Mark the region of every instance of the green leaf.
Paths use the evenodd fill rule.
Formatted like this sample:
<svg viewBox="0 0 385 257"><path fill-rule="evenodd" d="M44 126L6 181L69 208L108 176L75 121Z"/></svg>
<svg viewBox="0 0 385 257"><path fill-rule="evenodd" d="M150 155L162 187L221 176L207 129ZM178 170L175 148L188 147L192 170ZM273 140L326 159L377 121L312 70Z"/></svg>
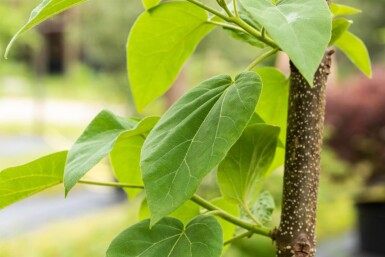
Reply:
<svg viewBox="0 0 385 257"><path fill-rule="evenodd" d="M59 152L40 158L24 165L8 168L0 172L0 209L12 204L27 197L58 184L62 183L65 160L66 162L67 151Z"/></svg>
<svg viewBox="0 0 385 257"><path fill-rule="evenodd" d="M227 152L240 136L253 114L261 91L261 79L255 72L245 72L238 75L234 82L229 75L221 75L203 82L185 95L166 112L147 138L142 149L141 165L146 193L152 216L152 225L163 217L175 210L191 197L195 192L203 179L225 156Z"/></svg>
<svg viewBox="0 0 385 257"><path fill-rule="evenodd" d="M349 6L332 3L330 6L330 9L333 15L336 16L340 16L351 15L363 12L359 9L354 8Z"/></svg>
<svg viewBox="0 0 385 257"><path fill-rule="evenodd" d="M120 234L113 240L106 253L106 257L173 257L220 257L221 255L223 241L221 228L217 220L211 216L199 216L193 220L184 228L183 223L176 219L167 217L163 219L157 224L150 229L150 220L143 221L127 229Z"/></svg>
<svg viewBox="0 0 385 257"><path fill-rule="evenodd" d="M213 200L212 199L211 203L236 217L240 217L240 211L238 205L228 201L226 199L222 198L217 198ZM234 235L237 227L234 224L227 221L221 218L217 217L216 217L220 224L222 228L223 234L223 238L224 242L231 239ZM223 252L227 250L230 245L225 245L227 246L224 246Z"/></svg>
<svg viewBox="0 0 385 257"><path fill-rule="evenodd" d="M91 122L69 151L64 173L64 182L66 194L70 191L80 178L84 175L103 158L108 155L113 148L116 141L121 135L121 139L122 139L144 133L151 129L158 120L156 117L151 117L144 119L140 122L130 119L117 116L108 111L103 110Z"/></svg>
<svg viewBox="0 0 385 257"><path fill-rule="evenodd" d="M118 139L115 144L110 154L110 158L114 173L119 182L124 183L138 185L143 185L141 174L140 165L140 154L144 141L144 136L133 136L122 139ZM124 188L125 191L130 198L133 199L143 189Z"/></svg>
<svg viewBox="0 0 385 257"><path fill-rule="evenodd" d="M285 148L280 146L278 141L278 146L275 153L274 159L270 167L268 173L267 171L266 177L269 177L272 173L278 169L283 168L285 161Z"/></svg>
<svg viewBox="0 0 385 257"><path fill-rule="evenodd" d="M273 125L280 127L280 133L279 137L281 145L285 143L286 137L287 115L288 111L289 85L289 81L284 74L275 68L269 67L266 67L255 70L260 76L262 80L264 86L259 100L257 106L256 111L259 116L268 124Z"/></svg>
<svg viewBox="0 0 385 257"><path fill-rule="evenodd" d="M369 54L367 49L364 43L356 36L348 31L347 31L334 43L339 49L345 53L348 58L352 61L354 65L362 71L369 79L372 75L371 64Z"/></svg>
<svg viewBox="0 0 385 257"><path fill-rule="evenodd" d="M185 224L187 224L194 218L200 215L200 209L198 205L191 201L186 201L183 205L169 215L169 216L177 219L181 221ZM140 207L139 214L139 219L142 220L146 219L150 217L150 211L148 207L147 201L148 200L144 199Z"/></svg>
<svg viewBox="0 0 385 257"><path fill-rule="evenodd" d="M269 224L272 220L272 215L275 208L275 204L273 196L267 191L265 191L260 194L256 203L251 207L251 211L253 215L257 218L257 220L261 222L261 224L265 225L265 226Z"/></svg>
<svg viewBox="0 0 385 257"><path fill-rule="evenodd" d="M261 77L263 84L266 85L263 89L257 106L256 111L264 121L268 124L280 127L280 131L278 144L273 161L266 176L268 176L279 167L284 166L285 148L287 122L289 85L289 80L283 73L276 69L271 67L266 67L255 70Z"/></svg>
<svg viewBox="0 0 385 257"><path fill-rule="evenodd" d="M329 43L329 46L333 45L337 39L339 39L350 27L352 23L352 21L344 18L335 18L337 19L333 19L332 33L332 37Z"/></svg>
<svg viewBox="0 0 385 257"><path fill-rule="evenodd" d="M73 6L88 0L43 0L31 13L30 17L26 24L14 35L7 47L5 53L5 58L6 58L13 44L18 37L22 34L50 17L63 11Z"/></svg>
<svg viewBox="0 0 385 257"><path fill-rule="evenodd" d="M184 63L193 52L201 39L215 27L214 25L207 23L208 17L206 11L188 2L168 2L157 6L143 13L138 19L132 28L128 41L127 57L128 61L128 70L132 91L137 109L140 111L154 100L163 94L171 87Z"/></svg>
<svg viewBox="0 0 385 257"><path fill-rule="evenodd" d="M301 1L295 0L281 0L274 3L270 0L240 0L241 8L252 18L263 26L274 41L287 53L291 60L306 79L313 86L313 78L323 57L331 37L331 14L328 6L325 0L305 0Z"/></svg>
<svg viewBox="0 0 385 257"><path fill-rule="evenodd" d="M157 5L162 1L160 0L142 0L143 6L146 8L144 9L149 9Z"/></svg>
<svg viewBox="0 0 385 257"><path fill-rule="evenodd" d="M218 183L222 194L225 198L236 202L240 204L249 206L253 204L258 196L258 192L266 177L266 174L273 160L277 143L279 132L279 128L274 126L263 124L255 124L247 127L240 138L228 153L225 159L219 165L217 174L218 178Z"/></svg>

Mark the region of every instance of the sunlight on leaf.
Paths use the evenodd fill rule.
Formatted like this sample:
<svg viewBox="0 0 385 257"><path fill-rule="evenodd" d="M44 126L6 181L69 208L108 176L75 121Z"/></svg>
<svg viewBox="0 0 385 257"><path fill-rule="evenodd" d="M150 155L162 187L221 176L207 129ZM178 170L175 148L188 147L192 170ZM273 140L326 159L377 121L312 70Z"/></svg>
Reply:
<svg viewBox="0 0 385 257"><path fill-rule="evenodd" d="M335 44L341 51L345 53L347 57L351 60L353 64L363 72L369 79L372 75L371 63L368 51L364 43L356 36L347 30L335 43Z"/></svg>
<svg viewBox="0 0 385 257"><path fill-rule="evenodd" d="M65 161L66 161L67 151L59 152L43 157L29 163L19 166L8 168L0 172L0 209L34 194L58 184L62 183Z"/></svg>
<svg viewBox="0 0 385 257"><path fill-rule="evenodd" d="M330 6L331 11L334 16L340 16L351 15L363 12L359 9L354 8L349 6L338 4L332 3Z"/></svg>
<svg viewBox="0 0 385 257"><path fill-rule="evenodd" d="M151 102L166 92L172 85L180 71L184 63L193 52L198 44L215 26L211 24L207 23L208 17L206 11L188 2L168 2L157 6L143 13L132 27L128 41L127 52L128 72L132 91L136 106L139 112Z"/></svg>

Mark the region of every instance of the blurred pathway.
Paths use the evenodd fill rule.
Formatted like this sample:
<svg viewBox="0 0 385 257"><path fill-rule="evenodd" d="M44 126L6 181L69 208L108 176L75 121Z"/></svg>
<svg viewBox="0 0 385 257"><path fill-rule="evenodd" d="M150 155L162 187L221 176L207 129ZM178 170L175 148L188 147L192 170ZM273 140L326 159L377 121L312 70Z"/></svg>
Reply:
<svg viewBox="0 0 385 257"><path fill-rule="evenodd" d="M71 125L84 126L93 119L93 117L103 109L108 109L118 114L125 115L124 106L113 104L82 101L76 101L57 99L46 99L42 102L40 99L26 98L6 98L4 99L0 99L0 124L12 123L17 124L29 124L39 122L66 126Z"/></svg>
<svg viewBox="0 0 385 257"><path fill-rule="evenodd" d="M122 115L124 111L123 106L101 103L55 99L46 99L42 102L32 98L1 98L0 103L0 169L30 161L45 154L69 148L74 142L61 135L57 130L50 129L52 124L63 128L74 127L84 128L104 107ZM122 198L117 195L115 190L104 190L91 188L93 191L83 189L72 192L66 200L63 193L38 194L14 204L0 211L0 239L19 235L28 231L40 228L47 224L61 220L74 218L84 214L108 207L119 202ZM26 132L12 134L12 130L1 131L2 126L15 127L17 132L19 128ZM44 128L44 134L37 134L36 128Z"/></svg>
<svg viewBox="0 0 385 257"><path fill-rule="evenodd" d="M383 257L385 256L374 255L363 253L359 253L359 242L358 236L356 232L350 232L339 237L333 238L327 239L329 240L322 241L318 244L317 251L317 257Z"/></svg>
<svg viewBox="0 0 385 257"><path fill-rule="evenodd" d="M16 203L0 211L0 239L19 235L26 232L43 227L45 225L57 221L74 218L80 215L88 213L111 206L120 202L125 198L117 193L117 191L113 190L92 191L86 190L76 191L76 190L69 194L68 199L64 199L64 195L36 195Z"/></svg>

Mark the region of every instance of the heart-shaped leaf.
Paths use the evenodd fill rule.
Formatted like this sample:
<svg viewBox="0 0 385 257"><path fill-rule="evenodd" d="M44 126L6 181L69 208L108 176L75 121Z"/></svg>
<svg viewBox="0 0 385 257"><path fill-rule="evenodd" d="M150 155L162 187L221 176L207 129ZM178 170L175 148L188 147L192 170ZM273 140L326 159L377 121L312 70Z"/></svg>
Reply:
<svg viewBox="0 0 385 257"><path fill-rule="evenodd" d="M352 61L354 65L362 71L369 79L372 75L371 63L368 51L364 43L356 36L347 30L346 32L339 37L335 44L339 49L345 53L348 58Z"/></svg>
<svg viewBox="0 0 385 257"><path fill-rule="evenodd" d="M203 82L185 95L168 110L147 137L142 150L141 166L147 198L152 217L152 224L178 208L194 194L203 179L225 156L227 152L240 136L254 112L262 86L260 78L255 72L240 73L233 81L228 75L221 75Z"/></svg>
<svg viewBox="0 0 385 257"><path fill-rule="evenodd" d="M240 138L228 153L226 157L220 164L218 168L218 181L221 192L224 197L228 199L236 202L243 206L252 206L258 197L258 193L266 177L266 174L274 158L279 132L279 128L277 127L265 124L255 124L247 127Z"/></svg>
<svg viewBox="0 0 385 257"><path fill-rule="evenodd" d="M18 37L22 34L50 17L63 11L73 6L88 0L43 0L31 13L30 17L26 24L14 35L12 39L9 43L5 52L5 57L7 56L13 44Z"/></svg>
<svg viewBox="0 0 385 257"><path fill-rule="evenodd" d="M123 138L142 134L148 132L154 125L158 119L157 117L148 117L139 122L134 119L128 119L114 115L113 113L104 110L97 115L91 122L69 151L64 173L64 182L66 194L70 191L80 178L83 176L103 158L108 155L113 148L116 141L120 136Z"/></svg>
<svg viewBox="0 0 385 257"><path fill-rule="evenodd" d="M148 220L143 221L125 230L113 240L106 253L106 257L183 257L220 257L223 243L221 227L216 219L211 216L200 216L192 220L185 228L182 222L174 218L167 217L163 219L157 224L150 229L149 227L150 221Z"/></svg>
<svg viewBox="0 0 385 257"><path fill-rule="evenodd" d="M208 17L206 11L188 2L179 2L181 1L161 4L143 13L138 19L132 28L128 41L127 57L128 61L128 72L131 84L131 87L137 109L140 111L151 102L166 92L172 85L184 63L193 52L198 44L204 36L214 28L214 25L207 23Z"/></svg>
<svg viewBox="0 0 385 257"><path fill-rule="evenodd" d="M310 85L313 85L313 78L322 59L331 37L331 14L328 6L325 0L281 0L274 3L270 0L239 0L244 12L249 14L248 16L263 26L271 37L289 56L291 60L306 79Z"/></svg>
<svg viewBox="0 0 385 257"><path fill-rule="evenodd" d="M8 168L0 172L0 209L50 187L62 183L65 161L66 161L67 151L63 151L46 156L26 164L20 166Z"/></svg>

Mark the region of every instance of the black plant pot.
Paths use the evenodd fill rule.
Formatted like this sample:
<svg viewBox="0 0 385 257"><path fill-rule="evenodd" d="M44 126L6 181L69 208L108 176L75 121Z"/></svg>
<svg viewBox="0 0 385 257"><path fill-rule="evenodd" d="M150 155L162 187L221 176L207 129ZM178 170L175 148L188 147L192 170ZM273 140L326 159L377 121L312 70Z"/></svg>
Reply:
<svg viewBox="0 0 385 257"><path fill-rule="evenodd" d="M364 252L374 254L381 256L385 256L385 202L369 202L367 203L361 203L357 204L358 212L358 225L361 250Z"/></svg>

